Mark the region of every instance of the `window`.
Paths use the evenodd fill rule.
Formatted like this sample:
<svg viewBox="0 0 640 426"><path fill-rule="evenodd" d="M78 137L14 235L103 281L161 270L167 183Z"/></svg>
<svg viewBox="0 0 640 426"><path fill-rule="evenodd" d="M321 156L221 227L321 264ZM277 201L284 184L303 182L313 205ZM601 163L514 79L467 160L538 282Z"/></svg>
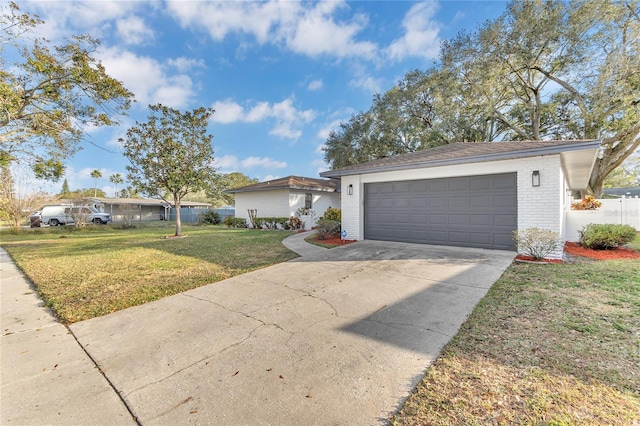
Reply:
<svg viewBox="0 0 640 426"><path fill-rule="evenodd" d="M305 209L312 209L312 203L313 197L311 193L305 193Z"/></svg>

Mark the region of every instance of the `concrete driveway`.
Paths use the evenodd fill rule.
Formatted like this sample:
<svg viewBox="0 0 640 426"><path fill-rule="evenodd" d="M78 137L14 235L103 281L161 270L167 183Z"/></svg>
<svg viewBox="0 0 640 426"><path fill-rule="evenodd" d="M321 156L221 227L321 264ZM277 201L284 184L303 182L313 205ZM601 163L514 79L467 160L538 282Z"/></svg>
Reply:
<svg viewBox="0 0 640 426"><path fill-rule="evenodd" d="M444 345L453 336L480 299L510 263L516 253L509 252L365 241L330 250L312 250L310 255L147 304L72 325L71 330L122 397L141 424L194 424L365 425L386 423L389 415L399 408Z"/></svg>

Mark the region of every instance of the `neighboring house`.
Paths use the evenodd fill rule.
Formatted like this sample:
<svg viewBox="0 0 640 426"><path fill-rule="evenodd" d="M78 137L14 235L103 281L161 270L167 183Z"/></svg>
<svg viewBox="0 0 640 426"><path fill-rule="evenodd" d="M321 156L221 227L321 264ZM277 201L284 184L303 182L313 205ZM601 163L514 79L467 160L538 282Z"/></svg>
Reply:
<svg viewBox="0 0 640 426"><path fill-rule="evenodd" d="M235 195L235 215L239 218L245 218L250 226L248 210L257 210L257 217L292 217L301 209L309 209L314 215L302 217L306 229L310 229L324 213L328 207L340 208L340 181L333 179L322 179L292 176L258 183L225 191Z"/></svg>
<svg viewBox="0 0 640 426"><path fill-rule="evenodd" d="M515 230L535 227L548 229L564 236L565 214L570 205L572 192L585 190L601 143L597 140L589 141L532 141L481 143L456 143L320 173L324 177L341 179L342 226L349 239L367 239L456 246L516 250L512 235ZM560 246L553 256L560 257L563 251Z"/></svg>
<svg viewBox="0 0 640 426"><path fill-rule="evenodd" d="M621 196L630 197L640 197L640 187L630 187L626 188L605 188L603 192L607 195L618 197L623 197Z"/></svg>
<svg viewBox="0 0 640 426"><path fill-rule="evenodd" d="M168 203L161 199L123 198L88 197L83 199L83 203L91 205L100 211L110 213L113 223L123 222L127 219L134 221L175 220L175 210L172 203ZM211 209L211 204L207 203L187 201L181 201L181 221L186 222L198 222L198 215L207 210Z"/></svg>

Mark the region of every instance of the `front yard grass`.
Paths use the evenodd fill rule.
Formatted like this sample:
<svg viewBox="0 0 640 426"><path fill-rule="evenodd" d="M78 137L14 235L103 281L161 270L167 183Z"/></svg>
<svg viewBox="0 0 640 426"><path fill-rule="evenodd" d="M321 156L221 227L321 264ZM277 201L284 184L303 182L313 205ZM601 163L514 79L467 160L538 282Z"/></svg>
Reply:
<svg viewBox="0 0 640 426"><path fill-rule="evenodd" d="M167 225L130 229L117 229L106 226L95 226L79 229L71 227L32 229L21 232L1 232L0 243L34 284L45 302L63 323L71 323L99 316L174 294L297 257L294 253L285 248L280 242L292 232L236 229L207 226L183 226L184 238L164 238L173 234L174 228Z"/></svg>
<svg viewBox="0 0 640 426"><path fill-rule="evenodd" d="M393 425L481 425L485 424L564 425L628 425L640 423L640 260L625 260L556 265L513 264L493 286L436 361L399 413L392 418Z"/></svg>

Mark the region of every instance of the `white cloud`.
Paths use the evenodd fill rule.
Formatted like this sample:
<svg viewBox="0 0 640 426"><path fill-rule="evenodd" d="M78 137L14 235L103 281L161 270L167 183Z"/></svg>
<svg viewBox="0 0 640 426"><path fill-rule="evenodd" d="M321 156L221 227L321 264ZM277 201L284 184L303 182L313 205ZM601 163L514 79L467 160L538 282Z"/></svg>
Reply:
<svg viewBox="0 0 640 426"><path fill-rule="evenodd" d="M281 169L289 166L286 162L277 160L267 157L248 157L241 160L237 157L233 155L227 155L215 158L214 167L224 170L235 171L242 169L260 168L267 169Z"/></svg>
<svg viewBox="0 0 640 426"><path fill-rule="evenodd" d="M317 57L322 55L333 56L340 58L349 57L361 57L373 59L378 46L373 42L356 40L356 35L366 27L367 19L365 15L357 14L348 22L337 22L333 15L340 9L348 7L345 2L316 2L315 7L307 9L300 13L295 22L285 22L280 29L279 37L284 38L286 45L294 52L313 57Z"/></svg>
<svg viewBox="0 0 640 426"><path fill-rule="evenodd" d="M311 91L316 91L322 89L323 85L323 81L321 80L314 80L310 82L307 88Z"/></svg>
<svg viewBox="0 0 640 426"><path fill-rule="evenodd" d="M259 45L269 43L287 47L294 52L311 57L330 56L339 58L354 57L374 58L378 47L374 42L357 40L357 36L368 24L368 18L362 14L355 14L346 19L338 20L335 16L350 8L345 1L316 2L296 2L272 0L261 2L195 2L173 1L167 2L167 8L181 26L201 29L207 32L214 41L223 41L228 34L241 34L253 36Z"/></svg>
<svg viewBox="0 0 640 426"><path fill-rule="evenodd" d="M329 123L323 127L318 131L317 136L321 139L325 140L328 138L331 131L334 130L338 129L341 122L347 121L346 117L345 119L336 119Z"/></svg>
<svg viewBox="0 0 640 426"><path fill-rule="evenodd" d="M431 59L435 58L438 54L441 41L439 36L440 24L433 20L439 5L435 2L422 2L414 5L406 14L402 23L405 33L402 37L393 41L386 51L390 59L395 60L401 60L410 56Z"/></svg>
<svg viewBox="0 0 640 426"><path fill-rule="evenodd" d="M137 101L143 105L161 103L176 108L181 108L186 106L193 95L193 85L189 76L185 74L178 74L172 75L167 72L165 65L150 57L137 56L132 52L115 48L109 48L101 51L101 59L109 75L123 82L125 87L135 94Z"/></svg>
<svg viewBox="0 0 640 426"><path fill-rule="evenodd" d="M364 76L351 80L349 83L350 86L362 89L372 94L381 92L383 80L380 78L376 78L369 76Z"/></svg>
<svg viewBox="0 0 640 426"><path fill-rule="evenodd" d="M286 162L276 160L266 157L261 158L257 157L248 157L240 162L241 165L246 168L258 167L267 168L274 168L278 169L288 167Z"/></svg>
<svg viewBox="0 0 640 426"><path fill-rule="evenodd" d="M153 40L155 35L153 30L146 25L143 19L137 16L128 16L127 18L116 20L116 26L118 34L125 44L134 45L138 45Z"/></svg>
<svg viewBox="0 0 640 426"><path fill-rule="evenodd" d="M312 110L299 110L293 104L294 98L290 97L280 102L271 104L265 101L259 102L250 107L246 108L231 99L226 99L222 101L217 101L211 106L217 111L212 117L213 122L228 124L237 122L254 123L270 119L274 121L273 127L270 129L269 134L282 138L296 140L302 135L301 126L310 122L316 117L316 112Z"/></svg>
<svg viewBox="0 0 640 426"><path fill-rule="evenodd" d="M277 179L281 177L277 175L273 175L269 174L264 176L260 179L262 183L263 182L264 182Z"/></svg>
<svg viewBox="0 0 640 426"><path fill-rule="evenodd" d="M170 59L166 62L170 65L174 67L181 72L185 72L189 71L194 68L204 68L206 67L205 63L203 59L197 59L191 58L179 57L174 59Z"/></svg>
<svg viewBox="0 0 640 426"><path fill-rule="evenodd" d="M227 99L223 101L217 101L212 104L212 108L216 111L215 112L210 119L214 122L226 124L242 121L244 121L244 108L240 105L231 99Z"/></svg>
<svg viewBox="0 0 640 426"><path fill-rule="evenodd" d="M328 165L325 161L320 159L316 159L311 162L312 167L315 167L318 174L319 174L330 169Z"/></svg>

